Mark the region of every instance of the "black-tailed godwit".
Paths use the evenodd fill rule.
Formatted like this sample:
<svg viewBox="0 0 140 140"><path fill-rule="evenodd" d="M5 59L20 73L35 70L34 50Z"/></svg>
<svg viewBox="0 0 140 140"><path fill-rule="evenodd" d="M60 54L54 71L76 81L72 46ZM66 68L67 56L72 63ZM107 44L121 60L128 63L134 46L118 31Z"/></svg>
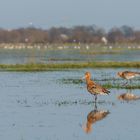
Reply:
<svg viewBox="0 0 140 140"><path fill-rule="evenodd" d="M100 85L91 80L91 73L90 72L86 72L84 78L85 79L86 79L87 88L88 92L94 95L95 97L95 103L97 99L97 95L101 95L108 94L111 92Z"/></svg>
<svg viewBox="0 0 140 140"><path fill-rule="evenodd" d="M137 76L140 76L140 72L136 72L126 71L121 71L123 72L118 72L117 75L122 78L127 80L128 81L124 84L122 85L126 85L128 82L129 79L131 83L131 79Z"/></svg>

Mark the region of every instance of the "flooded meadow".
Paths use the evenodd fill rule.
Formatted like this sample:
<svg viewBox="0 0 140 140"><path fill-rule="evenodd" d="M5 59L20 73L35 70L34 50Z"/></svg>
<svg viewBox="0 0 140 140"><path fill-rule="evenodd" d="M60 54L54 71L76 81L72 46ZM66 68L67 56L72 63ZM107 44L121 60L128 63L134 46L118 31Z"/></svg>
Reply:
<svg viewBox="0 0 140 140"><path fill-rule="evenodd" d="M93 140L91 139L98 140L102 139L107 140L123 140L121 139L133 140L131 139L139 140L140 136L139 131L140 125L139 121L140 115L140 100L136 100L128 101L118 99L118 96L125 93L130 93L139 96L140 94L140 90L136 88L137 89L115 88L108 88L112 92L108 95L103 96L99 96L96 105L95 105L93 96L87 92L86 85L85 81L80 81L86 71L90 71L92 74L92 78L98 83L103 84L114 83L122 84L126 81L120 78L116 75L118 71L127 70L122 68L112 69L98 69L94 69L82 69L62 71L34 72L0 72L0 78L1 76L0 85L1 94L0 103L0 139L5 140L11 139L12 140L81 140L86 140L84 139ZM132 82L132 85L139 84L140 77L136 77ZM139 71L139 69L128 69L134 71Z"/></svg>
<svg viewBox="0 0 140 140"><path fill-rule="evenodd" d="M133 78L132 82L125 86L123 85L126 81L117 76L117 72L126 70L139 72L139 68L82 68L80 69L71 69L48 71L35 71L25 72L23 71L19 72L15 71L13 72L1 70L0 73L0 125L0 139L3 140L75 140L86 140L84 139L93 140L120 140L124 139L131 140L139 140L140 136L139 132L140 126L139 120L140 116L140 108L139 110L140 102L140 84L139 86L140 77ZM22 46L18 47L12 46L3 46L0 50L0 64L18 64L37 63L41 64L64 63L95 62L109 61L118 62L123 62L127 61L132 62L136 61L139 62L140 58L140 52L139 47L135 48L130 46L126 49L118 47L112 48L112 46L105 46L94 48L90 46L73 46L73 48L66 46L58 46L54 49L50 46L44 46L42 49L39 45L32 49L32 46ZM86 82L80 79L84 76L86 71L92 72L92 79L110 90L111 94L104 96L98 96L97 103L95 104L93 95L89 94L86 88ZM130 96L134 99L129 100Z"/></svg>
<svg viewBox="0 0 140 140"><path fill-rule="evenodd" d="M65 45L34 45L36 46L30 45L12 45L8 44L10 45L0 45L0 64L17 64L36 63L46 63L44 64L53 63L69 63L90 62L94 62L99 61L97 62L110 61L116 61L123 62L128 61L132 62L140 60L140 46L113 46L95 45L71 45L73 46Z"/></svg>

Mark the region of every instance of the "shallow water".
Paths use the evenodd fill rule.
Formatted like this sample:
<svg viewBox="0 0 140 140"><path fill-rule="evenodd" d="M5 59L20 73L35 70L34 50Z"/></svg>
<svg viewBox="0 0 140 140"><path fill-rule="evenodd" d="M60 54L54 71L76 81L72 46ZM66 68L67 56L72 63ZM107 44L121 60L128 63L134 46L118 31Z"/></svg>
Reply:
<svg viewBox="0 0 140 140"><path fill-rule="evenodd" d="M0 139L3 140L64 140L86 140L84 139L93 140L98 140L102 139L107 140L120 140L124 139L131 140L139 140L140 136L139 131L140 127L139 123L140 113L139 105L140 107L140 100L127 102L118 100L117 96L123 93L130 92L136 95L140 95L140 89L131 90L121 89L120 90L114 89L110 89L111 92L109 96L99 96L97 104L97 110L106 111L110 112L106 117L99 121L90 125L93 127L90 133L86 133L83 128L84 128L87 121L87 115L95 109L93 101L93 97L87 92L85 83L76 84L70 83L62 83L61 80L65 78L66 79L73 78L80 79L84 74L87 70L93 72L93 78L100 79L111 77L118 78L115 76L116 72L124 69L83 69L81 70L50 72L0 72L0 78L1 76L0 85ZM129 69L132 70L138 71L138 69ZM137 82L140 80L138 78Z"/></svg>
<svg viewBox="0 0 140 140"><path fill-rule="evenodd" d="M14 50L6 50L0 49L0 64L15 64L34 63L54 63L75 62L73 63L92 61L131 61L139 61L140 59L140 50L134 50L124 51L120 51L120 53L113 54L90 54L84 50L85 53L83 53L79 50L57 50L43 50L45 49L39 50L34 49ZM94 52L94 48L93 50L90 52ZM108 51L105 52L109 52L109 49ZM96 49L95 52L96 53Z"/></svg>

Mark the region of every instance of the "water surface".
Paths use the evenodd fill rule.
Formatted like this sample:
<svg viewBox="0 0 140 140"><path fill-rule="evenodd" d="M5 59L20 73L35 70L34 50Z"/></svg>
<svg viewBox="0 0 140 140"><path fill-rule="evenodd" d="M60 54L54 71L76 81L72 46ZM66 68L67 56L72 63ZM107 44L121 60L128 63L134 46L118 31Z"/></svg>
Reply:
<svg viewBox="0 0 140 140"><path fill-rule="evenodd" d="M114 51L110 53L110 50L106 50L102 55L101 51L102 49L99 51L93 49L90 51L89 49L88 51L84 49L85 50L66 49L61 50L57 49L52 50L44 49L39 49L41 50L35 49L26 49L20 50L16 49L10 50L0 49L0 64L15 64L34 63L63 63L67 62L72 63L86 62L101 61L122 61L120 62L127 61L139 61L140 59L140 50L130 50L115 52L114 54Z"/></svg>
<svg viewBox="0 0 140 140"><path fill-rule="evenodd" d="M107 140L123 140L121 139L133 140L131 139L139 140L140 136L139 132L140 126L139 124L140 112L139 108L140 104L139 100L130 102L120 101L116 98L119 94L130 92L136 95L140 95L140 91L137 89L133 90L119 89L110 89L111 93L109 96L98 96L97 109L99 111L109 111L110 113L103 119L92 124L92 130L90 133L86 133L83 128L87 121L87 117L90 112L95 110L94 104L93 102L94 98L87 92L85 83L74 84L72 83L63 83L61 79L68 79L72 78L79 79L83 76L85 71L89 71L93 74L93 78L99 79L108 78L116 78L116 72L123 69L83 69L81 70L66 71L52 72L14 72L0 72L0 92L1 90L0 99L0 139L5 140L29 140L74 140L84 140L86 139L91 140L95 139L96 140L102 139ZM137 71L139 69L129 69ZM104 81L97 81L102 83Z"/></svg>

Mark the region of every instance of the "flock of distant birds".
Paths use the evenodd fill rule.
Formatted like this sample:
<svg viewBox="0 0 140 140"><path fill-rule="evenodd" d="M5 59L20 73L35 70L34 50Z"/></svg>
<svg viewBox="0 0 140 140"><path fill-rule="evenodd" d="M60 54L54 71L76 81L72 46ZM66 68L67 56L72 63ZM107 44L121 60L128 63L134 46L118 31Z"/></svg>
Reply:
<svg viewBox="0 0 140 140"><path fill-rule="evenodd" d="M101 120L106 117L109 113L109 111L99 110L97 110L96 101L97 103L97 96L99 95L103 95L107 94L107 96L110 92L109 90L103 87L92 80L91 79L91 74L90 72L86 72L84 77L81 79L85 79L86 80L87 88L88 92L93 95L94 95L95 99L95 106L94 110L91 111L87 116L87 120L85 125L83 125L83 129L86 133L90 133L92 130L92 124L100 120ZM122 72L118 72L117 75L122 78L127 80L127 82L122 85L126 85L129 80L131 85L131 81L134 77L139 76L140 76L140 72L123 71ZM119 94L118 99L122 100L126 100L127 101L140 99L140 96L135 95L131 93L125 93L120 95Z"/></svg>
<svg viewBox="0 0 140 140"><path fill-rule="evenodd" d="M71 44L70 46L68 45L59 45L55 46L55 44L53 45L46 43L48 44L42 45L37 45L39 44L33 45L28 44L24 43L26 44L22 43L24 44L20 43L22 44L16 44L18 45L12 44L4 44L0 45L0 48L2 48L6 50L11 50L18 49L16 50L27 49L38 49L36 50L45 49L52 49L54 48L60 50L66 49L70 49L72 48ZM124 46L124 48L129 49L127 50L136 49L140 49L140 46ZM83 48L81 44L82 43L78 43L78 44L73 46L73 50L74 49L81 49ZM113 49L113 46L105 44L106 45L102 47L105 49L111 49L109 50ZM87 45L84 47L86 50L89 50L94 47L91 45ZM114 47L119 49L123 47L120 46L116 47Z"/></svg>

